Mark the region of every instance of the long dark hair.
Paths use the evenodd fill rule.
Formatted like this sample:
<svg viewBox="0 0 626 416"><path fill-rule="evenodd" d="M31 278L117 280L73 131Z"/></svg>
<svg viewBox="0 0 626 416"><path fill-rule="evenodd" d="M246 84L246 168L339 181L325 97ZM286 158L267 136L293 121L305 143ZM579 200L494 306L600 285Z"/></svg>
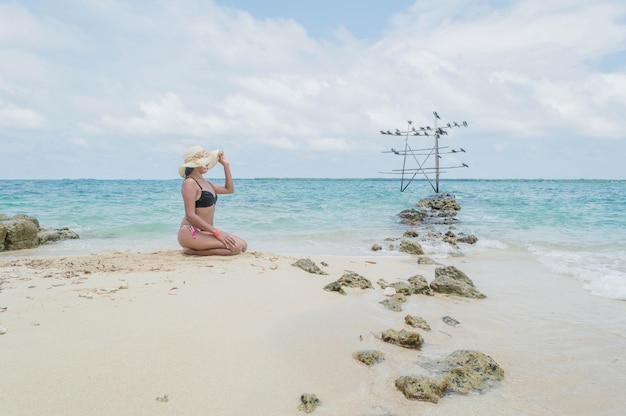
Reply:
<svg viewBox="0 0 626 416"><path fill-rule="evenodd" d="M192 173L195 168L191 167L186 167L185 170L185 177L187 177Z"/></svg>

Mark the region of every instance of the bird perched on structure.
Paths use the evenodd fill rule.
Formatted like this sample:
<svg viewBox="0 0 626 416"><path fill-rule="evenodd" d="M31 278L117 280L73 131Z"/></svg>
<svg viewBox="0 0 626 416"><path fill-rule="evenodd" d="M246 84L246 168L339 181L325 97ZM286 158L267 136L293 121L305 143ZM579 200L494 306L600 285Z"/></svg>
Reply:
<svg viewBox="0 0 626 416"><path fill-rule="evenodd" d="M440 119L440 117L437 112L433 112L433 113L437 119Z"/></svg>
<svg viewBox="0 0 626 416"><path fill-rule="evenodd" d="M462 152L467 152L462 148L460 148L461 153Z"/></svg>

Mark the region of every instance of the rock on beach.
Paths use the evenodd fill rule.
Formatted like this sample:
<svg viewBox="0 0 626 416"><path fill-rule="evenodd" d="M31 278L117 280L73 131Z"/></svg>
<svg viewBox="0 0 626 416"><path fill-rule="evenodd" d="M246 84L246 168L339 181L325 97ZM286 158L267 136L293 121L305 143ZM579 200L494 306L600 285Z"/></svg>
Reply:
<svg viewBox="0 0 626 416"><path fill-rule="evenodd" d="M487 297L474 287L474 283L460 270L453 266L448 266L435 269L435 279L430 284L430 288L435 292L445 294L451 294L469 298L482 299Z"/></svg>
<svg viewBox="0 0 626 416"><path fill-rule="evenodd" d="M28 249L34 248L40 245L62 240L79 238L78 234L66 228L41 228L38 219L29 215L20 214L10 217L0 213L0 252L5 251Z"/></svg>

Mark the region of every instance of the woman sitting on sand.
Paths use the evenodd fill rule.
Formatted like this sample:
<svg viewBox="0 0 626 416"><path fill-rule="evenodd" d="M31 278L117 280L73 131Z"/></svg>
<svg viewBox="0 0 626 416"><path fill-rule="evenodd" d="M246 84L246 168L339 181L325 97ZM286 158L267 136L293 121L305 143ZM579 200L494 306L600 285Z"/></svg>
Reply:
<svg viewBox="0 0 626 416"><path fill-rule="evenodd" d="M213 224L216 203L218 194L230 194L234 192L234 187L228 161L223 151L217 150L209 152L197 145L188 149L184 154L184 163L179 169L179 173L184 179L181 191L184 203L185 214L178 233L178 242L183 248L183 253L190 255L234 255L243 252L247 249L247 244L243 239L216 228ZM218 162L223 165L226 183L222 186L208 182L203 176L207 171L215 166Z"/></svg>

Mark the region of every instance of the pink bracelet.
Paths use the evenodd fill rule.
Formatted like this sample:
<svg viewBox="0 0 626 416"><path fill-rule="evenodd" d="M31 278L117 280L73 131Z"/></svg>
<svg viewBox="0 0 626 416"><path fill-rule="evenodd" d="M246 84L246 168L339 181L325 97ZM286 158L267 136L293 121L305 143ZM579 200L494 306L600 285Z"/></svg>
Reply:
<svg viewBox="0 0 626 416"><path fill-rule="evenodd" d="M213 233L214 237L216 237L216 238L220 235L220 231L219 229L215 229L217 230Z"/></svg>

